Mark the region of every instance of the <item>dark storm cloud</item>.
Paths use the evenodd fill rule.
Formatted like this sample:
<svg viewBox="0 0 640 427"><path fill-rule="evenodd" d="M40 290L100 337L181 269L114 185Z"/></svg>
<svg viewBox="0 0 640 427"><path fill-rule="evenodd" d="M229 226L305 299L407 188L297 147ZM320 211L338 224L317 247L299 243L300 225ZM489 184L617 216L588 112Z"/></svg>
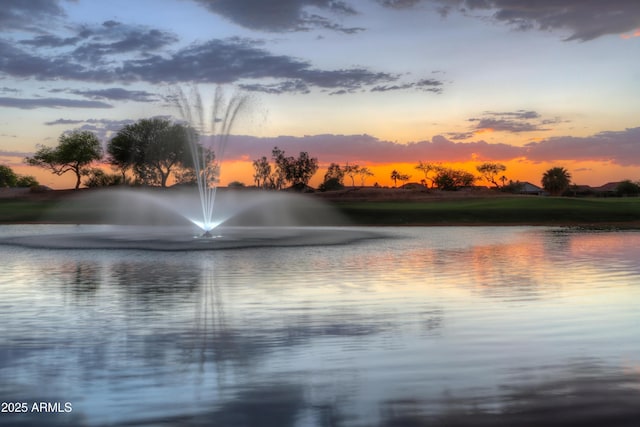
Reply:
<svg viewBox="0 0 640 427"><path fill-rule="evenodd" d="M65 14L58 0L2 0L0 7L0 31L15 30L25 30L35 32L41 32L43 27L39 24L45 23L50 25L52 19L63 18Z"/></svg>
<svg viewBox="0 0 640 427"><path fill-rule="evenodd" d="M307 31L313 28L322 28L351 33L361 31L361 28L346 28L341 26L325 17L309 13L308 8L313 7L336 14L345 15L353 15L357 12L345 2L334 0L274 0L270 1L258 0L193 0L212 12L222 16L239 25L249 29L272 32L299 31Z"/></svg>
<svg viewBox="0 0 640 427"><path fill-rule="evenodd" d="M123 101L152 102L158 101L158 97L154 94L144 91L133 91L120 88L107 88L109 89L89 90L68 90L69 93L80 95L93 99L103 99Z"/></svg>
<svg viewBox="0 0 640 427"><path fill-rule="evenodd" d="M565 40L589 41L605 35L619 35L635 30L640 27L640 2L633 0L550 0L529 1L509 0L421 0L421 2L435 4L439 13L444 16L456 9L461 12L470 15L476 12L486 11L490 13L493 20L507 24L519 30L526 30L535 29L545 31L565 31L570 34ZM382 0L382 4L391 8L405 8L413 6L420 2L419 0Z"/></svg>
<svg viewBox="0 0 640 427"><path fill-rule="evenodd" d="M112 105L103 102L95 101L80 100L56 98L34 98L30 99L22 98L18 98L0 97L0 107L9 107L23 109L31 109L44 107L53 108L112 108Z"/></svg>

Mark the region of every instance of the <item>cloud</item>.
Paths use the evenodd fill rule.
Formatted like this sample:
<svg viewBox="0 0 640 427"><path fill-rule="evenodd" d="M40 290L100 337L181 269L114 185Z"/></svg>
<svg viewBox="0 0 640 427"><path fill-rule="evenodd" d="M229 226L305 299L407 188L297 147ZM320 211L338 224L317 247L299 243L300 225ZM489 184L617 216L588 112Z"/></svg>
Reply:
<svg viewBox="0 0 640 427"><path fill-rule="evenodd" d="M371 88L371 92L384 92L397 90L412 89L428 92L438 93L442 93L442 88L443 82L433 79L422 79L417 82L409 83L402 83L382 85L378 85Z"/></svg>
<svg viewBox="0 0 640 427"><path fill-rule="evenodd" d="M172 33L151 28L127 25L114 21L106 21L99 27L82 26L78 31L78 35L85 41L70 54L75 60L99 63L107 56L133 52L145 56L150 52L159 50L178 41L178 37Z"/></svg>
<svg viewBox="0 0 640 427"><path fill-rule="evenodd" d="M0 107L6 107L24 109L31 109L43 107L52 108L112 108L113 106L104 102L58 98L33 98L29 99L25 98L20 98L0 97Z"/></svg>
<svg viewBox="0 0 640 427"><path fill-rule="evenodd" d="M488 111L484 112L482 118L471 118L467 121L475 123L469 132L456 132L449 134L456 139L464 139L472 137L476 133L485 131L498 132L504 132L517 133L539 131L547 131L552 129L544 126L562 122L560 118L546 119L542 119L538 112L530 110L517 110L512 112L494 112Z"/></svg>
<svg viewBox="0 0 640 427"><path fill-rule="evenodd" d="M273 93L280 92L307 93L312 86L323 89L352 91L370 86L396 81L398 76L382 72L376 72L363 68L351 68L328 70L313 68L309 62L284 55L275 55L263 48L261 42L247 39L232 38L228 39L216 39L194 44L171 53L134 58L126 56L118 62L117 57L106 61L101 60L112 47L98 48L96 54L78 54L78 50L49 56L45 53L29 52L0 39L0 72L14 77L44 80L71 80L106 83L144 81L154 83L165 83L188 82L225 84L236 83L246 85L247 89ZM423 80L415 86L425 88L434 81ZM273 79L275 83L256 83L261 79Z"/></svg>
<svg viewBox="0 0 640 427"><path fill-rule="evenodd" d="M133 91L114 87L114 88L91 90L69 90L68 92L73 94L80 95L93 99L103 99L123 101L152 102L158 101L157 95L144 91Z"/></svg>
<svg viewBox="0 0 640 427"><path fill-rule="evenodd" d="M208 10L224 17L238 25L254 30L271 32L306 31L315 28L322 28L351 34L364 30L360 28L350 28L344 27L322 16L307 12L310 7L330 12L335 15L353 15L357 13L354 9L345 2L334 0L280 0L266 2L262 0L193 0Z"/></svg>
<svg viewBox="0 0 640 427"><path fill-rule="evenodd" d="M34 78L38 80L59 80L59 79L70 80L111 82L119 77L112 70L106 69L94 68L77 62L67 54L61 54L49 56L43 55L39 57L37 52L31 53L21 49L9 42L0 39L0 72L10 76L21 78Z"/></svg>
<svg viewBox="0 0 640 427"><path fill-rule="evenodd" d="M0 150L0 156L5 157L19 157L23 158L33 154L32 153L22 152L10 151Z"/></svg>
<svg viewBox="0 0 640 427"><path fill-rule="evenodd" d="M533 142L526 145L526 157L532 161L559 160L600 161L607 161L622 166L640 166L640 127L636 128L629 128L623 131L608 131L599 133L589 137L578 137L564 136L551 138L538 142Z"/></svg>
<svg viewBox="0 0 640 427"><path fill-rule="evenodd" d="M24 45L31 46L37 48L57 48L67 46L72 46L78 43L82 39L79 37L65 37L65 38L49 34L41 35L34 37L31 39L21 40L20 43Z"/></svg>
<svg viewBox="0 0 640 427"><path fill-rule="evenodd" d="M564 31L570 34L565 40L589 41L607 35L619 35L635 32L640 26L640 2L633 0L560 0L538 1L490 0L422 0L422 2L436 5L438 13L445 16L453 10L457 10L468 15L475 11L486 11L491 13L491 20L507 24L519 30ZM390 8L400 9L415 6L421 0L383 0L379 2Z"/></svg>
<svg viewBox="0 0 640 427"><path fill-rule="evenodd" d="M3 0L0 9L0 31L17 30L24 30L34 32L42 32L43 24L51 25L51 21L65 17L64 11L60 5L58 0Z"/></svg>
<svg viewBox="0 0 640 427"><path fill-rule="evenodd" d="M337 135L329 134L298 137L290 136L262 137L231 135L225 154L225 160L235 160L256 159L262 156L270 157L272 148L276 146L284 150L287 154L295 155L304 150L324 164L335 162L341 164L348 162L363 164L416 163L420 160L430 162L500 161L526 160L534 162L583 161L605 162L623 166L640 166L640 127L617 131L604 132L588 137L555 137L522 146L500 143L491 143L481 140L469 142L458 142L439 135L427 140L404 144L382 140L369 135Z"/></svg>
<svg viewBox="0 0 640 427"><path fill-rule="evenodd" d="M82 120L61 118L56 120L44 123L48 126L66 126L68 130L72 130L89 131L94 133L100 141L109 141L120 130L127 125L133 124L134 120L127 119L123 120L99 119L86 119ZM165 116L157 116L161 118L168 118Z"/></svg>
<svg viewBox="0 0 640 427"><path fill-rule="evenodd" d="M246 87L262 91L284 91L288 89L297 92L305 92L304 85L330 89L356 89L369 85L396 80L397 76L380 72L373 72L363 68L355 68L335 70L323 70L312 68L308 62L282 55L275 55L260 47L260 43L246 39L232 38L223 40L216 39L190 46L177 52L172 57L154 56L145 59L128 61L123 65L118 74L129 80L145 80L153 83L186 81L202 83L231 83L245 79L249 80L269 78L286 81L275 86L264 85L252 86L247 82Z"/></svg>
<svg viewBox="0 0 640 427"><path fill-rule="evenodd" d="M505 144L492 144L482 141L463 143L457 143L440 136L435 136L432 140L403 144L381 140L369 135L333 135L329 134L300 137L286 136L263 138L245 136L231 136L224 156L229 160L254 159L265 155L270 158L271 150L275 145L292 155L304 150L316 157L323 163L335 162L340 163L353 162L365 164L404 162L416 163L420 160L432 162L448 162L469 161L474 159L506 160L521 157L525 149Z"/></svg>
<svg viewBox="0 0 640 427"><path fill-rule="evenodd" d="M253 92L261 92L270 94L299 93L305 94L310 92L309 86L304 82L300 80L291 80L272 84L239 84L240 89Z"/></svg>

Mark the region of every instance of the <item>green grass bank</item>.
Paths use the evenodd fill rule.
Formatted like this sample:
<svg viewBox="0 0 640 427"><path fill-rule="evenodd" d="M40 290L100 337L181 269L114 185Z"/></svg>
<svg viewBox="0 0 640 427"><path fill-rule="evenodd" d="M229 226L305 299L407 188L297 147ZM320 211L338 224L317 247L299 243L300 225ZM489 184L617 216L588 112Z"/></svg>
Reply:
<svg viewBox="0 0 640 427"><path fill-rule="evenodd" d="M557 197L515 196L511 197L494 197L406 200L326 200L347 217L353 224L377 226L422 225L562 225L609 226L640 229L640 197L618 198L571 198ZM56 223L98 223L104 221L105 215L101 206L81 203L66 197L27 198L10 198L0 199L0 224L45 222Z"/></svg>
<svg viewBox="0 0 640 427"><path fill-rule="evenodd" d="M509 225L527 224L534 225L609 225L636 227L640 227L640 198L577 199L573 198L535 197L492 198L488 197L477 199L461 199L430 201L367 201L357 202L341 201L333 203L355 224L366 225L472 225L476 224Z"/></svg>

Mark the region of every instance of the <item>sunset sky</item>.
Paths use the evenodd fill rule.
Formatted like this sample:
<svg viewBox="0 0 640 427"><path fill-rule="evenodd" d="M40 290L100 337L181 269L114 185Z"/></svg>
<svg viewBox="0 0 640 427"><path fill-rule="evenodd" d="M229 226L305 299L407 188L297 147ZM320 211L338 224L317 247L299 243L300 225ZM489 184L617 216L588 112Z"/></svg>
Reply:
<svg viewBox="0 0 640 427"><path fill-rule="evenodd" d="M239 91L250 95L250 106L235 127L222 172L222 185L236 179L252 185L251 160L270 154L275 144L291 156L307 150L325 168L330 162L358 164L376 172L366 184L390 185L389 172L395 168L419 181L424 176L413 167L419 162L440 162L471 171L483 160L505 163L507 178L539 184L542 173L553 165L568 168L575 183L597 185L624 179L640 180L640 1L634 0L182 0L3 0L0 12L0 164L11 166L18 173L36 175L42 183L58 189L72 186L73 176L58 177L21 163L40 144L55 146L61 133L75 129L93 130L105 145L118 129L141 118L158 116L179 118L168 97L176 87L190 89L195 83L205 98L221 83L230 95ZM317 185L324 174L320 170L311 183Z"/></svg>

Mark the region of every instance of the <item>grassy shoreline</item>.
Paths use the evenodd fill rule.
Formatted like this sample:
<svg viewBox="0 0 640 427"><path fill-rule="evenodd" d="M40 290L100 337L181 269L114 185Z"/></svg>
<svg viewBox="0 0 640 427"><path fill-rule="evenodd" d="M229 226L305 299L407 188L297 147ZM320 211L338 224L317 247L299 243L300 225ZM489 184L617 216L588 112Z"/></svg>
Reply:
<svg viewBox="0 0 640 427"><path fill-rule="evenodd" d="M418 194L414 192L402 193L399 189L384 192L368 193L370 197L361 198L363 193L343 194L316 193L308 196L323 200L344 214L353 225L376 226L447 226L476 225L533 225L578 226L594 228L640 228L640 197L624 198L579 198L524 196L511 196L498 193L480 194ZM98 207L74 202L73 197L79 193L69 191L53 191L45 194L11 198L0 198L0 224L41 223L99 223L101 216Z"/></svg>

